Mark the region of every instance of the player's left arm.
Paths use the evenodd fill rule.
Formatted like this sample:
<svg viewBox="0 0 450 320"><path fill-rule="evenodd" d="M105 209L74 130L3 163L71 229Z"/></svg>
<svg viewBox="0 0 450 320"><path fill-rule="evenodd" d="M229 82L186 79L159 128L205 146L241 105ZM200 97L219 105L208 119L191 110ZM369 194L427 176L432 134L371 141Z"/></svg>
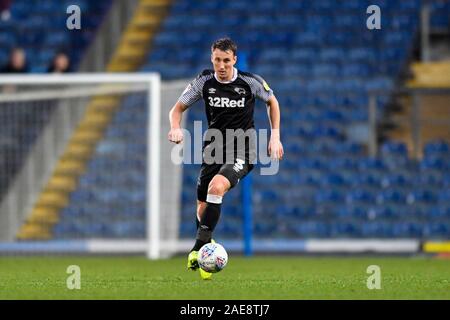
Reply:
<svg viewBox="0 0 450 320"><path fill-rule="evenodd" d="M271 128L271 135L269 143L268 150L269 154L272 159L281 160L284 154L283 146L281 142L280 133L280 109L278 101L273 93L269 98L266 103L268 116Z"/></svg>

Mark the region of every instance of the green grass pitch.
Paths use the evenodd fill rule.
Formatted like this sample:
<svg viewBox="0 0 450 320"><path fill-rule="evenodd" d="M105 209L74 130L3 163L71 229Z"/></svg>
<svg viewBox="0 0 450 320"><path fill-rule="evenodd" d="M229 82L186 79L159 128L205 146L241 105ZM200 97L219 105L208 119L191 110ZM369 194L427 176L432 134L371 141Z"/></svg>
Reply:
<svg viewBox="0 0 450 320"><path fill-rule="evenodd" d="M200 280L199 273L185 270L185 257L178 257L166 260L150 261L140 257L84 257L80 256L50 257L0 257L0 299L194 299L368 299L450 299L450 260L442 260L428 258L370 257L318 257L260 256L249 258L231 254L228 266L209 281ZM68 265L78 265L81 270L81 290L68 290L66 281L70 274L66 273ZM381 270L381 289L369 290L366 285L369 275L366 271L369 265L378 265Z"/></svg>

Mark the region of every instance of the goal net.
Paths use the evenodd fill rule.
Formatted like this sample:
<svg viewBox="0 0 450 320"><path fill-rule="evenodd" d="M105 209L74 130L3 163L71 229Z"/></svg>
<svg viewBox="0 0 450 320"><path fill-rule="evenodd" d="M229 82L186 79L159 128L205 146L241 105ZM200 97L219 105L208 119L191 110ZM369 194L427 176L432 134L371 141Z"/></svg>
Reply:
<svg viewBox="0 0 450 320"><path fill-rule="evenodd" d="M178 237L180 202L179 195L181 167L170 162L170 145L165 138L168 128L167 113L187 83L179 82L161 84L159 74L151 73L135 74L97 74L0 76L0 254L37 253L145 253L151 259L169 256L178 251Z"/></svg>

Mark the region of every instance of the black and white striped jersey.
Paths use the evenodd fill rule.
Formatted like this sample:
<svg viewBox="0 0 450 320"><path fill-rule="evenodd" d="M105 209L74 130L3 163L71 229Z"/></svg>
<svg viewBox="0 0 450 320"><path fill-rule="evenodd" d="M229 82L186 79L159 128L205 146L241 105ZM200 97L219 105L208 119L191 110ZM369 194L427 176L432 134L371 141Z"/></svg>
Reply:
<svg viewBox="0 0 450 320"><path fill-rule="evenodd" d="M190 106L197 101L203 98L208 122L209 129L217 129L225 134L226 129L239 129L246 130L254 127L254 121L253 116L256 97L267 103L273 92L264 80L260 76L250 73L240 71L234 68L234 74L232 80L226 83L217 81L213 70L205 70L194 79L186 88L178 100L185 105Z"/></svg>

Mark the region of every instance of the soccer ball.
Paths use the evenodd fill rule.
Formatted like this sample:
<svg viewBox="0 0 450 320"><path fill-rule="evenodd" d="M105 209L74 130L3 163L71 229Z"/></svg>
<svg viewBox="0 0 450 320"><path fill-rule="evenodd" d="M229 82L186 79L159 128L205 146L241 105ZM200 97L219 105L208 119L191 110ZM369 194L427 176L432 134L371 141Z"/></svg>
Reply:
<svg viewBox="0 0 450 320"><path fill-rule="evenodd" d="M201 247L198 253L198 263L200 268L207 272L216 273L220 271L227 265L228 259L228 255L226 251L223 246L217 243L207 243Z"/></svg>

